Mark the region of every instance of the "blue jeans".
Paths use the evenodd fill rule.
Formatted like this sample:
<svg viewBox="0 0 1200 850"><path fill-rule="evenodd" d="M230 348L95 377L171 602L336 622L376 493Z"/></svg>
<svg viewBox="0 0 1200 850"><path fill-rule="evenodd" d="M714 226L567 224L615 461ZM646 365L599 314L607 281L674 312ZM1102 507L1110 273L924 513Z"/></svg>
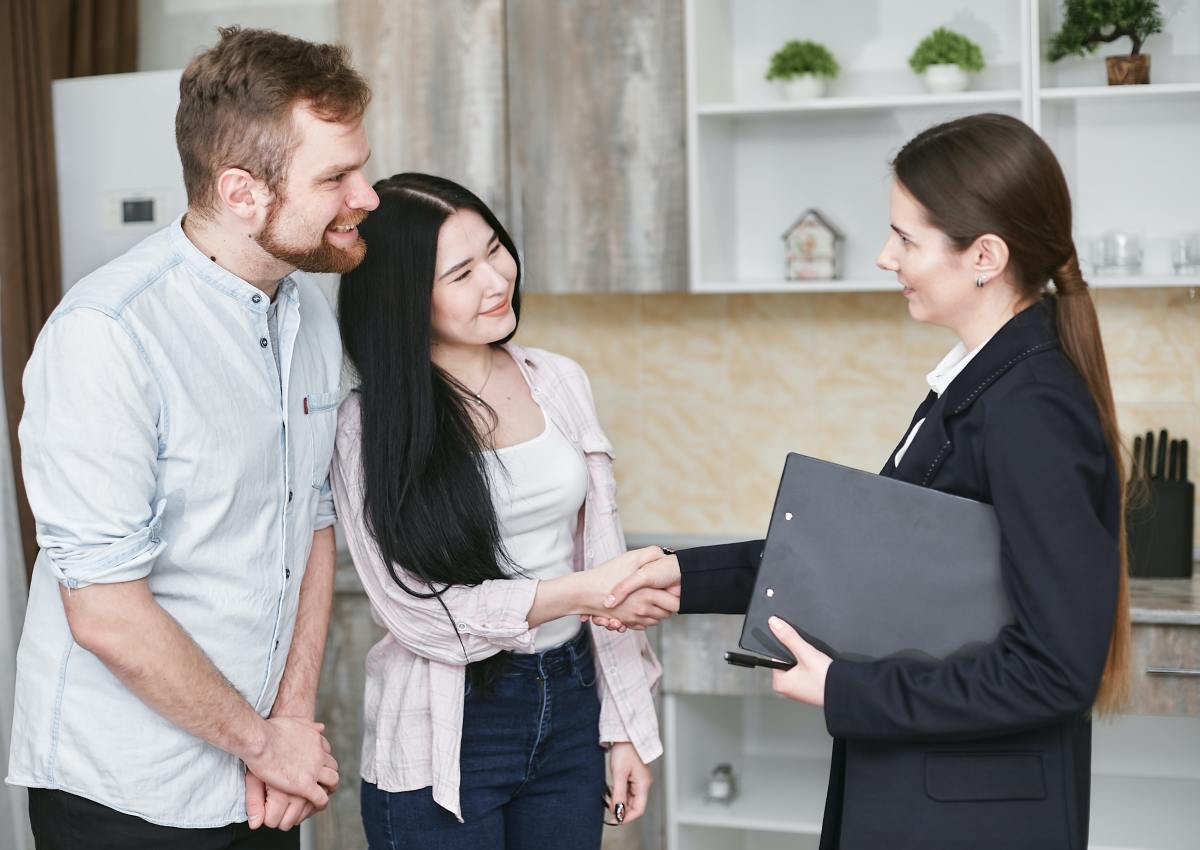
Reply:
<svg viewBox="0 0 1200 850"><path fill-rule="evenodd" d="M596 850L600 849L604 800L604 756L598 741L599 705L595 684L596 670L587 626L574 640L541 654L515 654L491 695L466 692L462 735L460 801L464 823L434 802L430 788L392 794L364 781L361 791L361 810L370 850Z"/></svg>

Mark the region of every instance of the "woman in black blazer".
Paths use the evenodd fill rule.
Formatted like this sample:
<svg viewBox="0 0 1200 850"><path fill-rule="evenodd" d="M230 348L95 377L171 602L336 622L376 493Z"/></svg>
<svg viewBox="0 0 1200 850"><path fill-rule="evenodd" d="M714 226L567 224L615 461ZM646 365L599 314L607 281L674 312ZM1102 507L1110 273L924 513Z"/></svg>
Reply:
<svg viewBox="0 0 1200 850"><path fill-rule="evenodd" d="M831 661L780 620L771 624L799 662L791 670L773 672L776 692L822 707L834 747L821 844L823 850L966 848L1086 849L1089 817L1091 713L1117 709L1127 689L1129 628L1124 550L1122 472L1112 396L1096 316L1072 243L1070 198L1060 167L1046 144L1026 125L1006 115L975 115L931 128L910 141L895 158L891 205L892 232L876 262L898 275L912 318L952 328L962 342L930 375L931 391L880 474L994 505L1001 529L1003 577L1015 619L982 653L927 662L898 657L868 662ZM745 613L763 546L762 540L682 551L654 563L614 589L614 601L645 586L681 586L680 613Z"/></svg>

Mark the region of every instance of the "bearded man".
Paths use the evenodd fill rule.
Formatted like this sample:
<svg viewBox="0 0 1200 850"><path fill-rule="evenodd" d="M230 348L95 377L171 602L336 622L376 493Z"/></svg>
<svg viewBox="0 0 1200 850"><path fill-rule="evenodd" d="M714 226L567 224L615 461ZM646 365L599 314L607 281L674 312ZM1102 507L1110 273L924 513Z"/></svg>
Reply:
<svg viewBox="0 0 1200 850"><path fill-rule="evenodd" d="M25 486L36 519L39 547L19 654L9 782L29 787L31 822L39 850L84 847L100 850L296 848L296 823L324 804L338 781L337 765L313 713L334 585L333 506L328 482L342 361L337 325L325 297L302 272L346 272L358 264L367 250L355 227L379 201L362 171L369 152L362 121L371 94L342 49L264 31L229 28L183 72L175 127L189 203L184 216L73 286L42 330L24 376L25 410L19 429Z"/></svg>

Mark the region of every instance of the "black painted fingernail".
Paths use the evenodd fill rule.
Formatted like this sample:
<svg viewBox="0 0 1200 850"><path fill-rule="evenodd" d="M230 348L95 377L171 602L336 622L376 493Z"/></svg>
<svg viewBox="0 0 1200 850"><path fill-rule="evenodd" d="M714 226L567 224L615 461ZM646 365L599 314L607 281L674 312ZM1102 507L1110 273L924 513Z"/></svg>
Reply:
<svg viewBox="0 0 1200 850"><path fill-rule="evenodd" d="M625 809L626 807L625 803L617 802L614 807L614 813L617 823L619 824L623 823L625 816Z"/></svg>

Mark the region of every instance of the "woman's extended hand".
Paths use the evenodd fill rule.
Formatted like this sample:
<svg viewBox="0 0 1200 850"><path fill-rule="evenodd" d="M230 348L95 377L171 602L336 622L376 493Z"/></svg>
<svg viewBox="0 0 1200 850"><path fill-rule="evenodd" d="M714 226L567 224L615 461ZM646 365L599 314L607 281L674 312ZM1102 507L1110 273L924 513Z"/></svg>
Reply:
<svg viewBox="0 0 1200 850"><path fill-rule="evenodd" d="M580 615L585 619L590 618L599 625L614 629L629 626L640 628L655 624L677 612L679 607L679 588L667 586L660 588L647 585L644 579L636 579L644 569L665 559L659 547L644 547L624 554L586 572L591 589L589 601ZM622 591L622 603L610 608L609 601L615 601L614 593L620 588L629 588ZM638 593L629 595L636 586L642 588Z"/></svg>
<svg viewBox="0 0 1200 850"><path fill-rule="evenodd" d="M769 624L773 634L791 653L796 660L796 665L787 670L774 670L772 674L772 686L775 692L790 698L819 707L823 706L827 671L832 662L831 658L818 650L806 641L785 621L777 617L770 617Z"/></svg>
<svg viewBox="0 0 1200 850"><path fill-rule="evenodd" d="M641 816L646 811L649 793L653 780L650 769L642 762L632 743L621 742L612 744L608 754L611 789L605 802L608 809L606 819L610 824L627 824Z"/></svg>
<svg viewBox="0 0 1200 850"><path fill-rule="evenodd" d="M663 556L645 564L614 586L604 602L605 610L599 615L591 616L592 622L610 630L625 631L627 627L642 629L666 619L679 610L681 590L681 574L677 557L673 554Z"/></svg>
<svg viewBox="0 0 1200 850"><path fill-rule="evenodd" d="M604 603L614 585L637 571L642 565L662 557L662 549L653 546L629 551L593 568L538 582L534 600L527 616L527 622L531 628L560 617L576 613L585 619L594 614L607 614Z"/></svg>

